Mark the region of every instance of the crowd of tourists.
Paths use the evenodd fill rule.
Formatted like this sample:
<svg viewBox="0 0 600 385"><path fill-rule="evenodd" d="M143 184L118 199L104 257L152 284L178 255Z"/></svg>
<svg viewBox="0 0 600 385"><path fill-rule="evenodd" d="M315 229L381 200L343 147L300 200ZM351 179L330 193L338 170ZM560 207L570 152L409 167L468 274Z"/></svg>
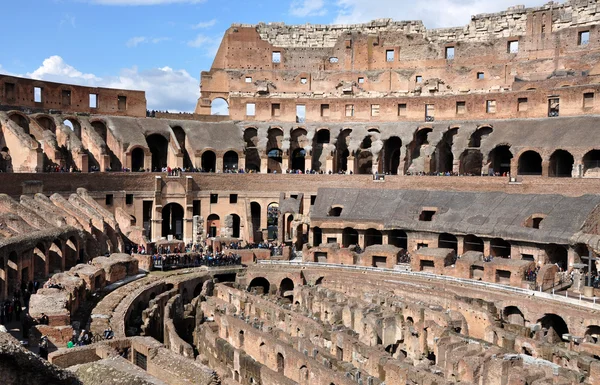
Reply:
<svg viewBox="0 0 600 385"><path fill-rule="evenodd" d="M185 247L179 248L178 246L166 245L158 245L156 249L152 254L152 263L154 268L163 270L167 269L184 267L213 266L220 266L237 265L241 263L241 256L235 252L236 248L223 248L223 250L214 250L212 246L204 242L202 243L188 243Z"/></svg>

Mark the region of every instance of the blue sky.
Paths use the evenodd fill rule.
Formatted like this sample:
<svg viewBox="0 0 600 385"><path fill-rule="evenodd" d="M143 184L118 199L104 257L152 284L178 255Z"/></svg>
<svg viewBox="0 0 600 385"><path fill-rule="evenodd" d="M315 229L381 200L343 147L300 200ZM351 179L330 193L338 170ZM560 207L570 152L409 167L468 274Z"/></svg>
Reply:
<svg viewBox="0 0 600 385"><path fill-rule="evenodd" d="M471 14L500 11L517 3L533 6L541 5L546 1L518 0L436 0L420 1L396 0L264 0L256 2L236 0L6 0L2 4L3 15L1 27L4 33L0 58L0 72L39 79L86 85L146 90L149 108L174 111L193 111L199 94L200 71L209 70L223 33L232 23L285 22L289 24L318 23L356 23L384 17L405 20L422 19L428 28L467 25Z"/></svg>

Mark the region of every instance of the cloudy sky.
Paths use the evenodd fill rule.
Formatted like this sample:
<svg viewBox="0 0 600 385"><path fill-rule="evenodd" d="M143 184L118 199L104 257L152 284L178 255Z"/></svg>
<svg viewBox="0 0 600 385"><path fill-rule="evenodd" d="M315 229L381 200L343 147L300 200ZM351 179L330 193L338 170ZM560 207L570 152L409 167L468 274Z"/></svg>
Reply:
<svg viewBox="0 0 600 385"><path fill-rule="evenodd" d="M86 85L145 90L149 109L176 111L193 111L199 94L200 71L209 69L223 33L231 23L285 22L289 24L316 23L356 23L384 17L399 20L422 19L428 28L458 26L468 24L471 14L501 11L512 5L540 6L544 1L520 0L412 0L260 0L254 1L232 0L7 0L2 3L2 54L0 58L0 72L39 79Z"/></svg>

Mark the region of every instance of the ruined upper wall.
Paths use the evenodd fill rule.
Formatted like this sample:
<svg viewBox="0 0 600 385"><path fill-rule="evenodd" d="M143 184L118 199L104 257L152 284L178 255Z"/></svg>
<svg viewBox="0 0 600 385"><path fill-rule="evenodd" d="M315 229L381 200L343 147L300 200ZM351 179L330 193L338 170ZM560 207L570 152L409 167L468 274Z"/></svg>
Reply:
<svg viewBox="0 0 600 385"><path fill-rule="evenodd" d="M144 91L137 91L81 86L30 79L0 74L0 110L21 109L30 109L36 112L48 112L52 110L60 111L64 113L76 113L99 114L139 117L146 117L146 99ZM90 95L95 95L96 101L95 109L90 102Z"/></svg>

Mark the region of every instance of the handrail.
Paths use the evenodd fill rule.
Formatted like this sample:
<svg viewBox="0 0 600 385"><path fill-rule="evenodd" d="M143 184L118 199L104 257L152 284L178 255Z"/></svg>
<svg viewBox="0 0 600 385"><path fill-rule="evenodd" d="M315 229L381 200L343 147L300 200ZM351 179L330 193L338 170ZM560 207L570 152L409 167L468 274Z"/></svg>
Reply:
<svg viewBox="0 0 600 385"><path fill-rule="evenodd" d="M542 292L495 283L435 274L431 273L397 270L384 268L364 266L314 262L288 261L258 260L257 263L263 265L280 265L344 269L351 270L356 270L386 273L438 280L486 288L491 288L499 290L528 296L541 298L597 310L600 310L600 303L596 305L596 297L587 297L580 295L579 299L571 297Z"/></svg>

